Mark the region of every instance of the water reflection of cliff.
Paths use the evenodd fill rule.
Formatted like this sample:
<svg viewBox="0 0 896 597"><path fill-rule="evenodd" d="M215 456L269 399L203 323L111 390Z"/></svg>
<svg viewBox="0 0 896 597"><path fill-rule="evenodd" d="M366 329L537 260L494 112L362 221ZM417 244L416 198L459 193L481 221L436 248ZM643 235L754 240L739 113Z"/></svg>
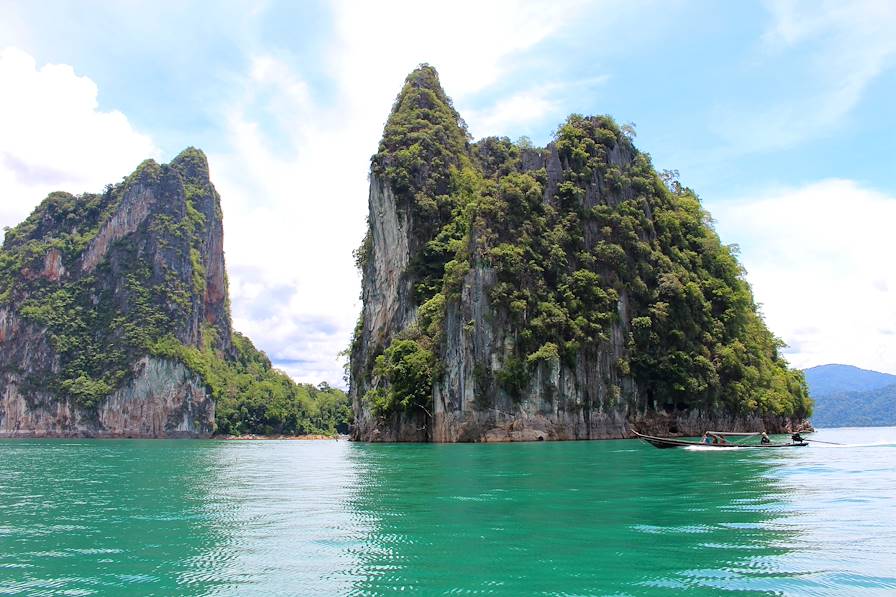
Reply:
<svg viewBox="0 0 896 597"><path fill-rule="evenodd" d="M674 589L703 589L709 594L727 590L763 590L750 579L769 576L763 562L788 550L793 530L775 523L784 515L774 468L761 455L732 452L706 454L672 450L662 452L632 441L498 445L355 445L349 456L364 471L350 504L357 519L367 521L372 528L356 554L362 565L354 571L358 593L379 593L402 589L425 592L495 592L504 594L646 592Z"/></svg>

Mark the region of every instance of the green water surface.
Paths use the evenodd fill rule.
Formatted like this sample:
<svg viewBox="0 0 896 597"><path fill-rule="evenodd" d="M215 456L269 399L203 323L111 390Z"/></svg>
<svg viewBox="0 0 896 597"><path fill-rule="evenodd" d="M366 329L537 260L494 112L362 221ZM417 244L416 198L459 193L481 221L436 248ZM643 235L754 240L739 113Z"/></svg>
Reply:
<svg viewBox="0 0 896 597"><path fill-rule="evenodd" d="M473 595L852 595L896 595L896 444L896 428L822 431L815 438L864 445L759 451L659 450L634 440L494 445L371 445L326 441L119 441L61 440L0 442L0 595L209 595L450 594Z"/></svg>

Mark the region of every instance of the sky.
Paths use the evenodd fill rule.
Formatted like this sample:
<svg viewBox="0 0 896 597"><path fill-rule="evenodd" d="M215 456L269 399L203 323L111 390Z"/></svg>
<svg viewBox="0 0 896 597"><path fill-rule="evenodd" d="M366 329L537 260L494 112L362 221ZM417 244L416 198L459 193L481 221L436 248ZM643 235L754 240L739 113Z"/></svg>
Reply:
<svg viewBox="0 0 896 597"><path fill-rule="evenodd" d="M205 150L222 202L234 324L297 381L343 385L343 357L360 308L360 278L351 256L366 227L369 161L404 77L419 63L432 63L475 139L489 135L526 136L543 145L569 113L605 114L636 125L638 147L651 155L657 169L678 169L682 183L698 191L724 243L735 244L769 328L789 345L784 355L797 368L839 362L896 374L896 265L893 229L896 217L896 4L893 0L724 2L706 0L552 1L464 1L296 2L220 0L213 2L0 1L0 226L15 226L51 191L92 192L127 175L147 156L165 163L189 145Z"/></svg>

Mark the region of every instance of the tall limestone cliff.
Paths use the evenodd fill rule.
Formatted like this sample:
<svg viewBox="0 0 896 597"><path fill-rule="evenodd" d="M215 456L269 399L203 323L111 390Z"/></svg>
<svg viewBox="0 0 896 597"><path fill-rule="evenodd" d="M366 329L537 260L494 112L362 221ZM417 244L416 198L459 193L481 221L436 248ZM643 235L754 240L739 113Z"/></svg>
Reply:
<svg viewBox="0 0 896 597"><path fill-rule="evenodd" d="M76 196L60 192L51 194L24 223L7 231L0 256L0 437L59 436L208 436L215 430L215 404L201 371L182 356L191 352L229 358L234 354L223 249L222 215L218 195L210 181L206 159L202 152L189 148L166 166L148 160L120 184L108 186L104 193Z"/></svg>
<svg viewBox="0 0 896 597"><path fill-rule="evenodd" d="M442 89L435 70L425 64L409 75L394 105L370 172L369 231L356 257L363 274L363 308L351 349L350 377L355 439L378 441L499 441L627 437L632 429L672 434L699 433L708 428L783 431L802 424L812 409L802 374L788 368L778 351L782 344L766 329L732 249L721 244L694 192L653 169L649 157L632 146L631 132L620 129L609 117L570 116L545 149L497 137L471 143L463 122Z"/></svg>

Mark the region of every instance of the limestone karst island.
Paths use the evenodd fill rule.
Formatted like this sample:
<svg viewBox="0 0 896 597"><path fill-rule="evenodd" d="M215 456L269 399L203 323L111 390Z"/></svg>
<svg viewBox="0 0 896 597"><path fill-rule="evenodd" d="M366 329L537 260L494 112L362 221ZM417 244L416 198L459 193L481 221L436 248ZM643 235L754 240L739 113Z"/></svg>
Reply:
<svg viewBox="0 0 896 597"><path fill-rule="evenodd" d="M540 0L393 0L385 2L255 0L98 2L1 0L0 47L0 596L171 597L439 596L820 597L896 595L896 309L893 252L896 73L896 0L699 2Z"/></svg>
<svg viewBox="0 0 896 597"><path fill-rule="evenodd" d="M764 325L734 253L717 238L694 191L655 171L648 156L637 150L628 135L610 117L570 115L545 149L494 136L473 142L431 66L423 66L409 75L390 115L370 172L369 231L356 255L363 274L363 310L352 346L351 389L355 419L353 438L367 440L451 442L617 438L626 437L631 426L650 432L697 435L707 429L790 431L803 425L812 408L802 373L789 368L778 352L781 343Z"/></svg>

